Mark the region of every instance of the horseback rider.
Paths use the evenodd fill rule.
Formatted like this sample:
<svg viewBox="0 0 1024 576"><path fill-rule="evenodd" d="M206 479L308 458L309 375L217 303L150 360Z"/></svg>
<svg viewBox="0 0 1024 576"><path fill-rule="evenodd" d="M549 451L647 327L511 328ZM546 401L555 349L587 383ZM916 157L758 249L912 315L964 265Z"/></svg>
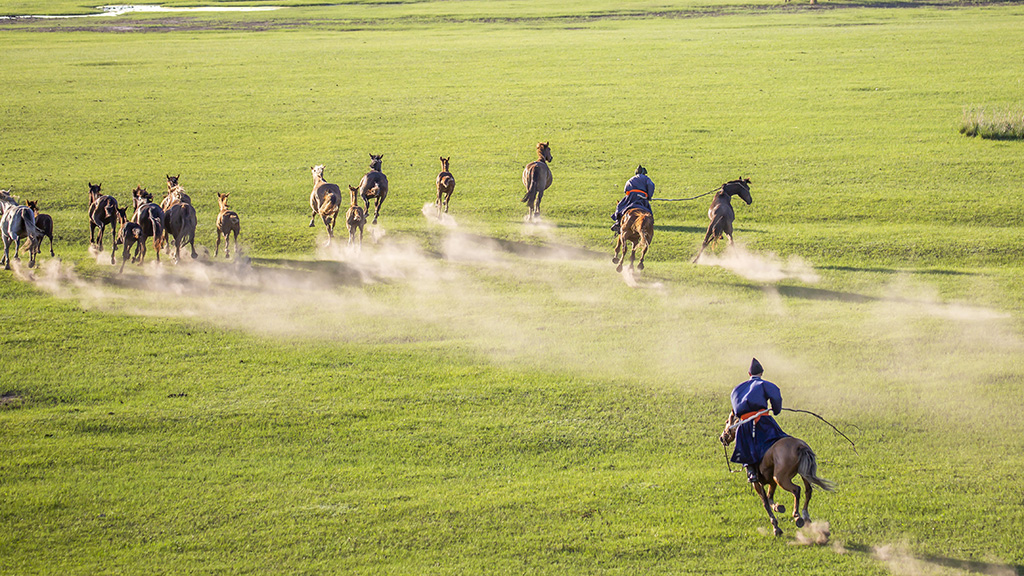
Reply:
<svg viewBox="0 0 1024 576"><path fill-rule="evenodd" d="M655 189L655 184L647 175L647 171L642 165L638 165L635 175L625 184L624 191L625 196L618 204L615 212L612 216L614 223L610 230L618 234L621 230L621 217L628 210L637 208L653 214L649 201L653 196Z"/></svg>
<svg viewBox="0 0 1024 576"><path fill-rule="evenodd" d="M782 409L782 398L780 389L773 383L763 379L763 368L756 358L753 358L748 373L750 379L736 386L731 393L732 412L741 424L737 427L735 436L736 444L730 461L745 465L749 483L762 482L758 469L761 459L776 441L787 436L768 412L779 414Z"/></svg>

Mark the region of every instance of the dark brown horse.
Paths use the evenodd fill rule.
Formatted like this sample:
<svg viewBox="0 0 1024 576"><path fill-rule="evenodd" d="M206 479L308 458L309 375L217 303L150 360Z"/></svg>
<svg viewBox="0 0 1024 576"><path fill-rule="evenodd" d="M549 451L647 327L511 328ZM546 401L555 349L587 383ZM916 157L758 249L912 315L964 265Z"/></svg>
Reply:
<svg viewBox="0 0 1024 576"><path fill-rule="evenodd" d="M89 197L90 205L88 213L90 224L90 243L97 243L99 251L103 249L103 238L104 229L109 224L112 228L112 241L117 233L116 223L117 219L117 202L114 197L101 194L101 184L94 185L89 182ZM99 235L95 234L98 227Z"/></svg>
<svg viewBox="0 0 1024 576"><path fill-rule="evenodd" d="M785 513L785 507L774 502L773 498L777 485L794 495L794 510L792 515L798 528L811 521L808 508L812 493L812 484L828 491L834 491L834 484L817 476L817 464L816 455L805 441L787 436L775 442L762 458L757 469L764 482L753 484L771 521L775 535L779 536L783 533L773 512ZM735 425L741 420L732 412L719 439L727 447L735 438ZM802 511L800 507L801 488L792 481L798 474L801 478L805 488L805 498Z"/></svg>
<svg viewBox="0 0 1024 576"><path fill-rule="evenodd" d="M718 241L724 235L728 237L730 245L733 245L733 223L735 216L731 203L731 197L738 194L748 205L752 203L752 198L750 192L750 180L742 178L723 184L720 190L715 194L708 212L710 223L700 250L693 262L697 262L708 244Z"/></svg>
<svg viewBox="0 0 1024 576"><path fill-rule="evenodd" d="M437 208L437 212L439 219L442 213L442 207L444 213L448 213L449 201L455 187L455 180L449 169L450 156L449 158L440 157L442 168L436 179L437 194L435 202Z"/></svg>
<svg viewBox="0 0 1024 576"><path fill-rule="evenodd" d="M525 167L522 178L523 183L526 188L526 193L521 201L527 203L529 208L528 220L533 221L539 218L541 201L545 191L552 184L552 174L547 164L553 160L548 142L539 142L537 146L538 159Z"/></svg>
<svg viewBox="0 0 1024 576"><path fill-rule="evenodd" d="M225 243L225 256L229 259L229 235L233 233L237 253L237 237L240 231L240 220L236 212L230 210L227 201L230 193L221 194L217 193L218 201L220 209L216 222L217 232L217 239L215 251L215 257L219 252L219 247L221 240L222 235Z"/></svg>
<svg viewBox="0 0 1024 576"><path fill-rule="evenodd" d="M121 267L118 272L123 272L125 263L128 259L132 246L134 246L136 254L133 258L134 262L142 250L144 250L144 244L145 238L143 234L142 228L139 224L129 221L126 215L127 208L117 208L118 216L118 221L120 225L120 230L115 238L111 255L111 265L116 264L116 252L119 245L124 244Z"/></svg>
<svg viewBox="0 0 1024 576"><path fill-rule="evenodd" d="M191 259L198 258L194 245L197 222L196 210L190 204L182 202L171 206L163 215L163 236L161 240L161 245L168 244L168 240L172 235L174 240L173 244L175 249L174 255L175 263L180 260L180 247L187 242L191 247Z"/></svg>
<svg viewBox="0 0 1024 576"><path fill-rule="evenodd" d="M142 230L141 249L139 253L139 260L140 266L144 261L144 257L147 251L145 242L148 238L152 238L157 261L161 261L159 252L163 242L164 234L164 213L160 206L153 202L153 196L145 189L138 186L133 192L133 202L135 207L132 222L139 224Z"/></svg>
<svg viewBox="0 0 1024 576"><path fill-rule="evenodd" d="M43 237L47 237L49 242L51 257L55 256L53 249L53 220L51 216L47 214L39 212L38 205L38 201L28 201L27 205L34 211L37 233L40 239L40 244Z"/></svg>
<svg viewBox="0 0 1024 576"><path fill-rule="evenodd" d="M323 176L324 172L324 165L311 166L311 173L314 180L313 188L310 197L310 205L312 212L309 228L315 226L315 217L319 214L327 230L329 236L327 244L330 245L333 238L333 230L336 224L336 219L341 203L341 194L340 187L335 184L326 182Z"/></svg>
<svg viewBox="0 0 1024 576"><path fill-rule="evenodd" d="M625 259L626 243L631 241L632 247L630 255L630 271L633 267L637 248L641 247L641 254L639 263L637 267L640 271L644 269L644 259L653 238L654 224L653 214L638 208L633 208L625 212L621 219L621 229L617 239L614 256L612 262L618 264L616 270L621 273ZM621 260L619 257L620 249L622 254Z"/></svg>
<svg viewBox="0 0 1024 576"><path fill-rule="evenodd" d="M366 223L366 214L364 209L358 205L358 188L349 185L350 193L350 207L346 214L346 223L348 228L349 236L348 245L351 246L355 241L355 234L358 229L359 236L357 248L361 248L364 227Z"/></svg>
<svg viewBox="0 0 1024 576"><path fill-rule="evenodd" d="M372 224L377 224L380 209L388 193L388 181L386 176L382 171L382 159L383 155L376 155L370 154L371 159L370 168L371 170L363 176L358 188L361 197L365 203L365 212L369 213L369 203L370 199L374 199L375 203L375 210Z"/></svg>

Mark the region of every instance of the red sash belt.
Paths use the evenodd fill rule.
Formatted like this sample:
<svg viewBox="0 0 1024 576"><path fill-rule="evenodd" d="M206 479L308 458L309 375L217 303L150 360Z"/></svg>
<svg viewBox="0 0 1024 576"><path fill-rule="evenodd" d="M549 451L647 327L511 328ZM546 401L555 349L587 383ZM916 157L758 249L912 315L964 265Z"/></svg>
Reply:
<svg viewBox="0 0 1024 576"><path fill-rule="evenodd" d="M647 193L645 191L637 189L632 189L634 190L630 190L626 191L627 196L629 194L638 193L644 195L645 198L649 197Z"/></svg>
<svg viewBox="0 0 1024 576"><path fill-rule="evenodd" d="M742 415L740 418L741 421L746 420L757 415L751 422L756 426L756 425L762 416L766 416L767 414L756 415L763 410L755 410Z"/></svg>

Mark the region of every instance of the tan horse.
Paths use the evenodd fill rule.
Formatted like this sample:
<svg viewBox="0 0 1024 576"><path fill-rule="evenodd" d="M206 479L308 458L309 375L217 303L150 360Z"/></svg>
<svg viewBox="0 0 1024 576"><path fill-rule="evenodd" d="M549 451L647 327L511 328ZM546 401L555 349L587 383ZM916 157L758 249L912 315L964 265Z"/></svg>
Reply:
<svg viewBox="0 0 1024 576"><path fill-rule="evenodd" d="M710 223L700 250L693 263L697 262L708 244L716 242L724 236L728 237L730 245L733 245L733 223L735 216L731 203L731 197L738 194L748 205L752 203L752 198L750 192L750 180L742 178L723 184L720 190L715 195L709 208L708 214Z"/></svg>
<svg viewBox="0 0 1024 576"><path fill-rule="evenodd" d="M219 253L219 248L222 235L225 243L225 257L229 259L229 234L233 233L237 251L237 237L240 232L240 220L236 212L229 210L227 200L230 193L221 194L217 193L218 201L220 209L216 222L217 232L217 239L215 251L215 258Z"/></svg>
<svg viewBox="0 0 1024 576"><path fill-rule="evenodd" d="M369 200L374 198L375 210L372 224L376 225L378 220L380 209L387 196L389 188L387 176L382 172L382 159L383 155L376 155L370 154L371 159L370 166L370 171L364 175L358 187L360 195L364 201L366 206L365 211L369 213Z"/></svg>
<svg viewBox="0 0 1024 576"><path fill-rule="evenodd" d="M346 223L348 228L349 236L348 245L351 246L355 240L355 234L358 229L359 234L358 247L361 247L363 235L363 230L366 223L366 213L364 209L358 205L358 188L349 185L350 193L351 197L350 206L346 214Z"/></svg>
<svg viewBox="0 0 1024 576"><path fill-rule="evenodd" d="M455 187L455 180L449 169L450 158L438 157L442 165L442 170L438 175L436 180L437 192L435 203L437 210L438 218L442 213L442 206L444 214L448 212L449 202Z"/></svg>
<svg viewBox="0 0 1024 576"><path fill-rule="evenodd" d="M621 230L617 238L615 253L612 262L618 264L616 270L621 273L625 259L626 243L631 241L632 247L630 255L630 269L633 269L636 251L639 246L641 250L640 260L637 269L644 270L644 260L653 238L654 226L654 219L652 214L639 208L633 208L624 213L621 220ZM619 258L620 248L623 256Z"/></svg>
<svg viewBox="0 0 1024 576"><path fill-rule="evenodd" d="M326 182L323 177L324 165L318 165L310 168L314 182L310 198L310 205L312 213L309 227L315 227L315 217L319 214L330 236L327 243L329 246L333 238L333 230L336 223L336 219L341 203L341 191L337 185Z"/></svg>
<svg viewBox="0 0 1024 576"><path fill-rule="evenodd" d="M544 192L552 183L552 174L547 164L553 160L548 142L539 142L537 146L538 159L525 167L522 178L523 183L526 188L526 193L521 201L527 203L529 208L528 220L533 221L540 217L540 205Z"/></svg>
<svg viewBox="0 0 1024 576"><path fill-rule="evenodd" d="M780 486L794 495L794 510L792 515L798 528L811 521L808 508L812 493L812 485L816 485L827 491L834 491L834 484L817 476L817 464L816 455L807 443L799 439L787 436L775 442L762 458L758 468L759 474L766 482L752 484L769 516L776 537L783 533L773 512L785 513L785 507L773 501L776 486ZM726 447L735 440L735 426L740 420L734 413L730 413L726 426L719 439ZM802 478L806 493L802 512L800 506L801 489L792 479L798 475Z"/></svg>

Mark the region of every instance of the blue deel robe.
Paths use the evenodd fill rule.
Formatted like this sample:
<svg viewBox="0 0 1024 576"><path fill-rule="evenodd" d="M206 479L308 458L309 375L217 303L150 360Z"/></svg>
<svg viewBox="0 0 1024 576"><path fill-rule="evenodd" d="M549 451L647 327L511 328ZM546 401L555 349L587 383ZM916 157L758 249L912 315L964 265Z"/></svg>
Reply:
<svg viewBox="0 0 1024 576"><path fill-rule="evenodd" d="M778 440L787 436L771 416L766 414L757 419L756 426L754 420L737 427L734 453L730 461L742 464L758 464L771 446ZM780 389L774 384L756 376L739 385L732 391L731 400L733 411L739 417L749 413L766 409L770 399L772 412L777 415L782 409L782 398Z"/></svg>
<svg viewBox="0 0 1024 576"><path fill-rule="evenodd" d="M615 222L619 222L622 214L631 209L635 208L639 208L649 213L653 214L649 201L654 194L655 186L652 180L645 174L637 174L626 183L624 188L625 196L618 204L615 213L611 216ZM643 193L631 192L637 189Z"/></svg>

